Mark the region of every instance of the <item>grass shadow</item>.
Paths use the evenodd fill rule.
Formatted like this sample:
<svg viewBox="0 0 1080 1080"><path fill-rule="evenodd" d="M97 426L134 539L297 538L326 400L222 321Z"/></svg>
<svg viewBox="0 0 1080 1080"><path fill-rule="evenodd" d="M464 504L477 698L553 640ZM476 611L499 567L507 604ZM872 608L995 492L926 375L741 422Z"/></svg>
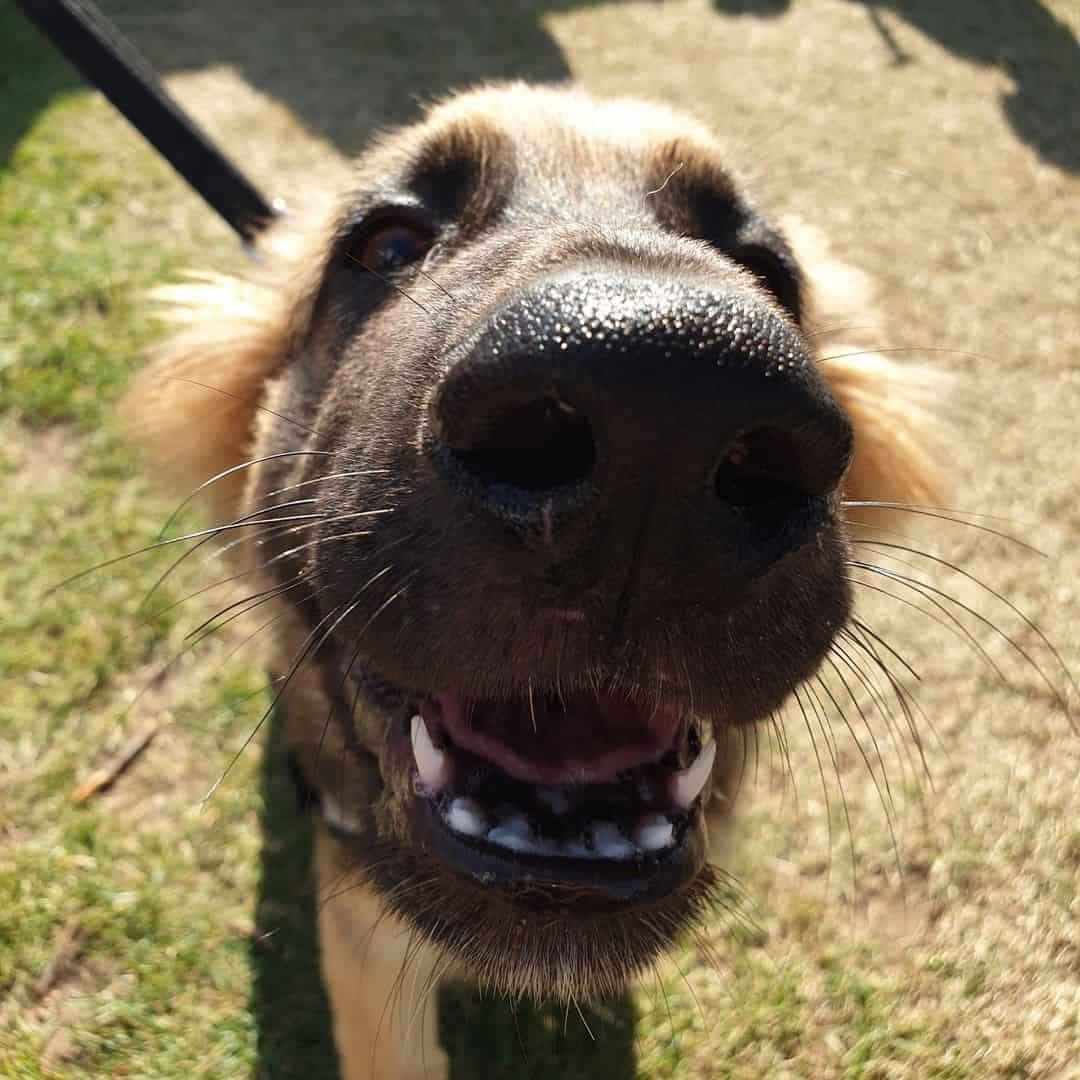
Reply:
<svg viewBox="0 0 1080 1080"><path fill-rule="evenodd" d="M754 15L764 17L781 15L790 8L792 0L713 0L713 6L719 11L732 15Z"/></svg>
<svg viewBox="0 0 1080 1080"><path fill-rule="evenodd" d="M879 17L880 9L890 9L956 55L979 64L997 66L1013 78L1014 90L1003 98L1003 110L1017 137L1032 147L1046 161L1072 172L1080 171L1080 140L1076 136L1077 117L1080 113L1080 44L1069 26L1036 0L897 0L855 0L863 4L888 41L892 42ZM911 61L893 42L889 45L898 64Z"/></svg>
<svg viewBox="0 0 1080 1080"><path fill-rule="evenodd" d="M52 45L13 3L0 5L0 169L4 168L18 143L33 125L38 115L54 100L61 95L83 89L83 84L78 74Z"/></svg>
<svg viewBox="0 0 1080 1080"><path fill-rule="evenodd" d="M1077 117L1080 113L1080 44L1068 24L1058 19L1040 0L872 0L852 0L864 6L871 21L898 65L915 62L915 58L901 48L881 14L887 8L956 55L977 64L1001 68L1013 79L1014 89L1003 98L1003 111L1017 137L1030 146L1046 161L1072 172L1080 171L1080 140L1076 136ZM792 7L793 0L712 0L715 10L730 15L781 16Z"/></svg>
<svg viewBox="0 0 1080 1080"><path fill-rule="evenodd" d="M284 718L277 710L272 716L261 768L262 808L260 818L262 837L260 879L251 952L252 978L251 1007L257 1031L257 1077L261 1080L338 1080L338 1070L332 1042L328 1003L321 978L316 927L315 894L312 871L312 818L302 807L288 764L283 735Z"/></svg>
<svg viewBox="0 0 1080 1080"><path fill-rule="evenodd" d="M257 1077L261 1080L338 1080L338 1070L332 1042L329 1008L319 970L314 887L311 868L312 820L300 803L283 744L283 717L273 715L261 770L261 871L251 955L253 976L251 1006L257 1033ZM450 1080L539 1080L543 1078L625 1080L635 1075L635 1008L628 993L614 1000L575 1008L536 1006L480 995L472 988L454 984L441 990L439 1005L439 1031L451 1060Z"/></svg>
<svg viewBox="0 0 1080 1080"><path fill-rule="evenodd" d="M109 0L107 13L159 72L167 73L225 65L235 68L253 88L283 104L311 131L324 137L349 156L363 148L374 129L415 118L419 103L458 87L490 79L515 78L539 81L565 80L571 73L561 49L543 23L547 13L586 5L597 0L513 0L492 4L485 0L415 0L407 5L346 3L280 5L270 9L258 0L237 0L225 6L213 0L190 0L181 6L156 4L145 0Z"/></svg>
<svg viewBox="0 0 1080 1080"><path fill-rule="evenodd" d="M440 995L439 1026L442 1041L450 1057L450 1080L576 1080L628 1080L635 1076L635 1006L628 993L606 1002L582 1004L580 1010L553 1005L540 1006L482 997L469 987L453 986L445 988Z"/></svg>

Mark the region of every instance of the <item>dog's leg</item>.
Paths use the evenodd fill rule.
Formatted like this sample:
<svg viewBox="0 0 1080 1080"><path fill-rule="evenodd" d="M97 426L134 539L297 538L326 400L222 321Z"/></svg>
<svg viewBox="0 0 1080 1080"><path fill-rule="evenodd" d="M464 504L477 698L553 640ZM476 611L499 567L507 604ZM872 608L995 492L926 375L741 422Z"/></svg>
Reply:
<svg viewBox="0 0 1080 1080"><path fill-rule="evenodd" d="M448 1059L437 1041L436 1002L433 975L437 954L392 915L386 914L370 889L357 878L352 856L322 825L316 835L316 867L319 902L319 928L322 969L330 1000L334 1031L343 1080L446 1080Z"/></svg>

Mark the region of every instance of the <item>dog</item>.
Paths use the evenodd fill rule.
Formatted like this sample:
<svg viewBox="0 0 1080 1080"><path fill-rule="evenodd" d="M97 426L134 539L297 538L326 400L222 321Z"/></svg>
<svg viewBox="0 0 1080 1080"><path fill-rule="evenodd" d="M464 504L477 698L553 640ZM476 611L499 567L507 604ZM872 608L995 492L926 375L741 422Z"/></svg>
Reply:
<svg viewBox="0 0 1080 1080"><path fill-rule="evenodd" d="M578 89L496 84L447 97L413 125L381 136L358 162L351 190L270 230L253 280L208 276L171 289L167 298L184 326L137 381L125 407L163 482L204 497L273 642L270 670L296 768L319 806L315 854L321 959L344 1077L442 1078L447 1066L424 995L442 975L467 975L499 993L568 999L615 991L703 917L720 882L748 742L851 629L850 544L858 507L940 504L936 379L871 351L838 328L867 322L864 286L804 223L770 219L708 129L672 109L635 100L596 101ZM880 662L867 638L850 637L869 663Z"/></svg>

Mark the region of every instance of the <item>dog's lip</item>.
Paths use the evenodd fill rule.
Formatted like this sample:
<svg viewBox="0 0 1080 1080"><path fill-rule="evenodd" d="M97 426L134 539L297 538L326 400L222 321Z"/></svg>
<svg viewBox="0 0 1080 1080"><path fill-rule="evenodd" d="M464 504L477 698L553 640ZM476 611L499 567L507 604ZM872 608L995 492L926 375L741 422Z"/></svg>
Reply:
<svg viewBox="0 0 1080 1080"><path fill-rule="evenodd" d="M488 761L511 778L533 784L585 784L609 781L628 769L658 761L671 750L687 711L685 705L677 700L662 700L643 707L616 695L573 694L549 706L548 699L529 696L514 705L471 703L459 692L447 690L432 695L421 704L421 716L432 733L445 732L456 746ZM512 714L508 725L499 712Z"/></svg>
<svg viewBox="0 0 1080 1080"><path fill-rule="evenodd" d="M577 908L615 908L658 901L691 881L704 864L707 844L704 816L700 807L695 807L680 827L677 841L662 851L619 861L589 857L555 859L541 854L512 851L464 836L450 828L436 800L417 796L411 804L409 817L415 838L438 859L486 887L500 888L524 908L561 907L569 902Z"/></svg>

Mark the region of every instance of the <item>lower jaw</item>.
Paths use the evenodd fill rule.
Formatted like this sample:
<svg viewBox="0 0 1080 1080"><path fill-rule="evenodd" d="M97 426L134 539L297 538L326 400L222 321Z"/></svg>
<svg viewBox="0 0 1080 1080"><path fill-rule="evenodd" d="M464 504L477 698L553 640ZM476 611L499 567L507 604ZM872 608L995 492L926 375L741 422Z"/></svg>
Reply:
<svg viewBox="0 0 1080 1080"><path fill-rule="evenodd" d="M705 821L699 806L688 814L676 843L663 851L620 861L591 858L549 858L504 850L473 841L447 828L435 801L416 794L412 799L408 819L413 841L421 850L457 874L489 890L496 890L511 902L533 910L548 910L571 905L577 910L607 911L658 902L691 883L704 867L707 848Z"/></svg>
<svg viewBox="0 0 1080 1080"><path fill-rule="evenodd" d="M418 839L407 844L377 844L377 849L356 853L368 867L367 876L387 908L446 958L447 970L476 979L481 987L501 995L564 1003L613 997L667 952L681 935L704 922L718 900L730 904L728 880L706 863L680 885L666 892L661 888L614 895L610 886L598 892L595 881L577 885L561 876L555 883L525 875L499 885L448 863ZM651 879L657 887L663 879L659 874Z"/></svg>

